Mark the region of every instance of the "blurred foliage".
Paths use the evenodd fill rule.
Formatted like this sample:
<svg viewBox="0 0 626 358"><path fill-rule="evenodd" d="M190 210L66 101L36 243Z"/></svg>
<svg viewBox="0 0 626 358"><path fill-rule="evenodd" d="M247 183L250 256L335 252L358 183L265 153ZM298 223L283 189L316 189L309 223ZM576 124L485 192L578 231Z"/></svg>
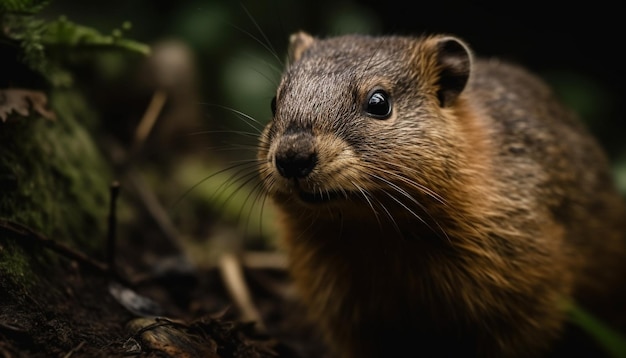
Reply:
<svg viewBox="0 0 626 358"><path fill-rule="evenodd" d="M251 163L242 165L234 170L226 170L220 166L209 163L189 160L185 164L179 166L174 178L180 187L189 188L188 192L179 197L178 202L187 200L186 195L191 194L191 199L199 202L194 207L203 206L203 213L196 213L192 216L204 218L215 217L225 221L230 225L237 228L241 235L249 240L245 245L249 248L274 248L278 234L276 226L276 214L259 187L253 184L256 175L255 168ZM197 178L203 178L199 183ZM176 209L175 203L172 209Z"/></svg>
<svg viewBox="0 0 626 358"><path fill-rule="evenodd" d="M619 21L610 21L620 11L610 6L570 7L570 15L563 17L546 9L539 13L529 4L517 6L514 19L511 12L496 2L467 2L453 1L422 3L416 11L410 2L391 1L383 3L371 0L324 0L295 2L283 0L229 2L225 0L202 0L175 2L160 0L138 0L130 2L120 0L80 2L58 0L45 9L49 16L66 15L98 28L109 28L128 19L133 18L135 38L147 43L173 37L186 41L197 56L203 103L223 105L239 110L264 123L270 116L269 105L283 65L288 35L294 31L305 30L321 37L352 32L376 34L418 34L436 32L454 33L468 41L478 55L493 56L521 63L548 79L567 103L577 110L603 144L614 161L624 156L626 145L619 130L624 114L624 106L619 99L624 92L624 82L619 80L623 65L607 66L602 56L582 56L580 53L601 54L620 32ZM219 129L241 130L247 127L245 123L206 106L205 112L212 118L208 126ZM579 18L602 19L592 28L579 26ZM595 39L581 44L583 36ZM229 138L224 133L219 138Z"/></svg>
<svg viewBox="0 0 626 358"><path fill-rule="evenodd" d="M626 338L622 335L611 328L578 305L572 302L568 302L568 312L570 320L571 321L583 329L600 344L606 349L606 353L611 357L618 358L626 357Z"/></svg>
<svg viewBox="0 0 626 358"><path fill-rule="evenodd" d="M144 55L148 54L150 50L147 45L125 38L125 32L131 29L130 21L123 22L121 27L113 29L111 34L102 34L96 29L69 21L64 15L55 20L46 21L39 18L38 13L48 5L50 1L24 0L5 0L0 6L0 23L2 30L0 34L0 44L7 46L19 46L19 59L32 71L38 73L48 80L54 86L69 86L71 82L71 75L63 67L63 61L71 54L83 50L113 50L118 49L126 51L137 52Z"/></svg>
<svg viewBox="0 0 626 358"><path fill-rule="evenodd" d="M44 46L65 47L118 47L122 49L138 52L142 54L147 55L150 51L149 46L124 38L124 32L129 30L133 27L129 21L123 22L120 28L116 28L108 35L103 35L97 30L90 27L79 25L68 20L65 16L61 16L58 20L48 23L41 35L41 39Z"/></svg>
<svg viewBox="0 0 626 358"><path fill-rule="evenodd" d="M33 14L37 13L49 4L50 0L3 0L0 4L0 14L4 13Z"/></svg>

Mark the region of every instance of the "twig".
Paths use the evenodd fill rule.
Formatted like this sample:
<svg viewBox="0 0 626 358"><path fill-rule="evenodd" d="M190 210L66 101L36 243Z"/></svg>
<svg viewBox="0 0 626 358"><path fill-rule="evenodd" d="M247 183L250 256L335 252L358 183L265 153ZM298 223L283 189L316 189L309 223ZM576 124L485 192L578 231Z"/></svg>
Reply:
<svg viewBox="0 0 626 358"><path fill-rule="evenodd" d="M159 230L163 233L166 238L174 247L179 252L184 252L181 244L179 240L179 233L175 226L172 222L168 214L153 191L149 190L149 185L147 185L139 173L133 169L129 168L124 176L126 182L132 187L132 191L136 194L139 201L144 207L146 211L155 222Z"/></svg>
<svg viewBox="0 0 626 358"><path fill-rule="evenodd" d="M108 265L102 263L88 256L81 252L63 244L50 239L35 231L21 224L4 219L0 219L0 233L6 234L10 236L16 236L20 238L29 240L46 248L56 252L61 255L76 261L87 268L94 270L108 276L112 276L121 283L132 286L130 282L109 269Z"/></svg>
<svg viewBox="0 0 626 358"><path fill-rule="evenodd" d="M141 147L152 130L163 108L167 99L167 95L165 91L158 88L154 93L150 102L142 118L135 131L134 141L131 150L131 159L134 154L138 152Z"/></svg>
<svg viewBox="0 0 626 358"><path fill-rule="evenodd" d="M142 118L136 128L133 142L126 156L124 167L123 181L129 185L131 190L136 194L139 201L143 205L147 212L153 219L168 241L173 244L178 251L182 253L182 248L178 240L179 235L177 230L163 207L154 193L148 189L149 187L144 181L139 172L133 169L133 162L139 152L145 141L149 136L161 113L167 100L167 92L162 89L157 89L153 94L151 100L146 109Z"/></svg>
<svg viewBox="0 0 626 358"><path fill-rule="evenodd" d="M24 333L28 331L27 329L19 326L10 324L5 322L0 322L0 329L2 329L14 332L20 333Z"/></svg>
<svg viewBox="0 0 626 358"><path fill-rule="evenodd" d="M174 246L173 248L181 252L182 247L179 241L179 236L178 231L163 206L154 192L150 190L150 186L143 178L138 170L131 166L131 160L126 157L127 153L121 145L113 139L108 145L116 152L116 157L124 158L120 168L121 174L119 174L121 183L124 183L125 192L133 196L138 203L154 222L158 230L165 236L166 240Z"/></svg>
<svg viewBox="0 0 626 358"><path fill-rule="evenodd" d="M219 269L224 283L228 291L234 302L238 307L242 315L242 320L247 321L252 321L256 322L258 328L261 332L265 332L266 328L263 322L260 314L253 303L247 285L246 285L240 260L233 253L224 253L219 260Z"/></svg>
<svg viewBox="0 0 626 358"><path fill-rule="evenodd" d="M242 264L246 267L254 269L263 269L286 270L288 266L287 262L287 258L285 254L280 252L259 252L249 251L243 253L242 258Z"/></svg>
<svg viewBox="0 0 626 358"><path fill-rule="evenodd" d="M111 184L110 191L110 204L108 220L107 245L107 262L110 270L115 272L116 241L116 234L117 218L116 213L117 201L118 195L119 197L120 186L119 182L115 181Z"/></svg>
<svg viewBox="0 0 626 358"><path fill-rule="evenodd" d="M71 350L66 354L65 354L63 358L69 358L75 353L78 351L85 345L86 341L81 341L81 343L79 344Z"/></svg>

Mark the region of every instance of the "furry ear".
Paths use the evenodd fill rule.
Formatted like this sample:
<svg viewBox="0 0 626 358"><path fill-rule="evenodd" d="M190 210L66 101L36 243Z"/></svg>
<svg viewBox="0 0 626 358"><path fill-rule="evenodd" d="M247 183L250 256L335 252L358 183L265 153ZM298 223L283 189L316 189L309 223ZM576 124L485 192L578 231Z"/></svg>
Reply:
<svg viewBox="0 0 626 358"><path fill-rule="evenodd" d="M288 50L289 62L292 63L298 60L302 55L307 48L315 41L313 37L305 32L301 31L291 35L289 39L289 45Z"/></svg>
<svg viewBox="0 0 626 358"><path fill-rule="evenodd" d="M438 98L442 107L447 107L453 104L468 82L471 70L472 56L469 47L462 41L454 37L446 36L437 39L436 46L437 53L436 57L439 69L439 77L438 81L439 89L437 93Z"/></svg>

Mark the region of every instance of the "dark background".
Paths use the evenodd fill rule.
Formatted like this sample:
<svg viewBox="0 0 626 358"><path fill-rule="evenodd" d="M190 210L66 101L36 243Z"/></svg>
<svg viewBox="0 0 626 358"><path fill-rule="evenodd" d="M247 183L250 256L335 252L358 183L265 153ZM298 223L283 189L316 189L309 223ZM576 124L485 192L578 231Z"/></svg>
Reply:
<svg viewBox="0 0 626 358"><path fill-rule="evenodd" d="M466 40L479 56L493 56L518 62L542 76L551 83L562 98L579 113L607 150L611 159L616 165L616 173L621 176L626 150L623 121L625 112L624 97L623 13L617 3L591 2L514 2L470 1L456 2L434 1L362 1L332 0L300 1L270 0L241 2L221 0L191 1L115 0L69 1L55 0L45 10L43 15L51 20L63 14L72 20L107 32L126 21L132 22L133 26L126 36L150 44L166 38L179 38L190 46L197 61L201 103L227 106L244 112L263 122L270 118L269 106L280 70L289 34L300 29L318 36L328 36L351 32L378 34L415 34L441 32L455 34ZM204 106L205 117L224 122L226 127L238 126L209 106Z"/></svg>

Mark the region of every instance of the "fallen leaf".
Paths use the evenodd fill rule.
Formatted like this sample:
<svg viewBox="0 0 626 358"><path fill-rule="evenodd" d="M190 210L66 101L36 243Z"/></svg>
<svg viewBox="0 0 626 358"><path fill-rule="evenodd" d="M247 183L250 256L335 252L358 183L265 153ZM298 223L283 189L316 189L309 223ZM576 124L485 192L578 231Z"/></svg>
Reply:
<svg viewBox="0 0 626 358"><path fill-rule="evenodd" d="M47 104L48 100L46 94L40 91L24 89L0 89L0 119L5 123L9 116L13 112L25 117L29 115L31 109L32 109L43 117L49 120L55 120L57 115L51 110L47 109Z"/></svg>

